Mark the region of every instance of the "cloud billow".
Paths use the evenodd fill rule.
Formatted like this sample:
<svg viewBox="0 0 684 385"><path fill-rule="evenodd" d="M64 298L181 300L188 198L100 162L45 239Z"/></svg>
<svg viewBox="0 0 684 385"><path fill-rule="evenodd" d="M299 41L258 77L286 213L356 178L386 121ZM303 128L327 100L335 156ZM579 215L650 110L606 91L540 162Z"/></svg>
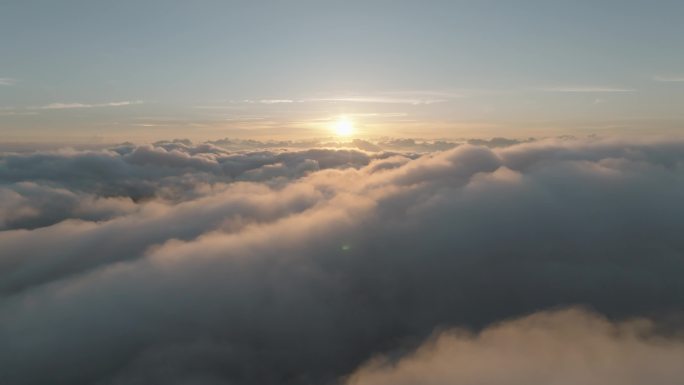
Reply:
<svg viewBox="0 0 684 385"><path fill-rule="evenodd" d="M622 385L654 384L659 385L672 384L684 378L681 360L684 355L684 338L671 336L669 341L654 332L652 323L644 319L615 323L586 310L573 308L568 310L536 313L530 316L497 324L476 334L460 329L444 331L436 335L413 353L397 361L379 357L369 362L348 378L347 385L461 384L482 383L497 385L555 384Z"/></svg>
<svg viewBox="0 0 684 385"><path fill-rule="evenodd" d="M188 384L315 384L345 381L361 384L408 383L424 370L434 374L426 383L459 383L510 378L519 382L552 379L529 374L547 371L540 351L554 351L561 357L589 357L594 341L607 352L623 352L612 364L636 375L630 384L664 384L681 378L681 371L669 363L681 361L683 343L674 337L663 347L658 327L611 337L621 324L579 311L533 314L545 322L503 321L548 309L583 304L612 319L651 318L656 325L663 316L681 310L684 295L681 229L684 225L684 142L546 140L495 148L467 145L421 156L318 149L235 153L211 146L171 143L84 153L15 155L1 159L0 176L35 214L59 218L27 229L8 229L0 233L0 363L0 378L11 384ZM59 211L38 201L39 194L61 193L91 196L88 206ZM451 360L457 369L467 353L480 358L481 372L449 370ZM495 364L507 360L504 352L527 341L534 343L508 367ZM592 372L582 363L562 366L569 378L588 379ZM485 330L483 337L438 334L451 328ZM123 186L148 185L146 199L132 199ZM594 378L620 384L618 369L607 368ZM440 343L411 352L437 330ZM658 376L648 376L653 355L660 357ZM598 327L578 331L571 325L576 319ZM21 183L49 191L31 194L17 187ZM682 332L681 323L668 323L668 333ZM576 342L563 339L571 332L583 337ZM388 361L364 362L380 355ZM191 193L176 187L193 184Z"/></svg>
<svg viewBox="0 0 684 385"><path fill-rule="evenodd" d="M351 149L335 149L315 148L294 152L261 150L245 152L232 152L207 143L196 145L182 141L173 141L138 146L126 144L101 150L65 150L49 152L0 154L0 182L7 184L26 182L35 183L106 197L125 197L135 200L158 198L181 200L190 198L189 193L206 184L228 183L240 180L263 181L281 178L288 179L302 176L309 172L327 168L356 167L366 166L372 159L392 156L386 153L369 154Z"/></svg>

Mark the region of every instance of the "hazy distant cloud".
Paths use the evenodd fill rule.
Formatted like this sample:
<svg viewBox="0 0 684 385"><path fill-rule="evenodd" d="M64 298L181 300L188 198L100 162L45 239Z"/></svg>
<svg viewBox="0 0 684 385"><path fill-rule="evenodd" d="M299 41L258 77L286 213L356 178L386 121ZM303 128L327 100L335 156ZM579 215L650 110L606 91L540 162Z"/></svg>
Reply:
<svg viewBox="0 0 684 385"><path fill-rule="evenodd" d="M379 152L423 153L428 152L442 151L456 147L461 142L456 142L441 140L399 139L394 139L388 138L375 141L369 141L356 139L351 142L343 142L323 140L318 139L301 141L265 141L230 139L223 139L207 142L223 148L235 151L254 150L274 150L316 148L332 149L337 148L356 148L364 151ZM395 113L381 114L371 114L347 114L352 117L359 116L375 116L392 117L403 116L406 114Z"/></svg>
<svg viewBox="0 0 684 385"><path fill-rule="evenodd" d="M0 86L10 86L15 85L18 81L17 79L6 77L0 77Z"/></svg>
<svg viewBox="0 0 684 385"><path fill-rule="evenodd" d="M478 139L471 139L466 142L473 145L479 145L486 146L491 148L500 147L506 147L522 143L527 143L532 142L535 140L532 138L525 140L511 139L499 137L495 137L488 140Z"/></svg>
<svg viewBox="0 0 684 385"><path fill-rule="evenodd" d="M553 87L548 87L538 88L538 90L549 92L576 93L625 93L634 92L637 90L630 88L617 87L601 86L557 86Z"/></svg>
<svg viewBox="0 0 684 385"><path fill-rule="evenodd" d="M653 80L660 82L684 82L684 75L679 75L681 76L654 76Z"/></svg>
<svg viewBox="0 0 684 385"><path fill-rule="evenodd" d="M424 153L428 152L445 151L457 147L459 143L441 140L429 141L425 141L408 138L402 139L387 139L376 142L375 144L384 150L391 151Z"/></svg>
<svg viewBox="0 0 684 385"><path fill-rule="evenodd" d="M92 108L111 107L117 107L143 104L143 101L139 100L133 101L122 101L103 103L94 104L74 103L53 103L46 105L38 107L30 107L33 109L51 110L68 109Z"/></svg>
<svg viewBox="0 0 684 385"><path fill-rule="evenodd" d="M559 370L570 383L661 384L681 377L681 319L658 318L638 323L611 322L582 312L538 313L545 309L583 303L612 319L652 316L678 310L684 301L683 252L684 141L548 140L517 143L502 138L468 144L411 140L358 141L350 144L365 150L294 147L294 143L233 141L195 144L183 139L144 145L124 144L100 150L69 150L3 154L0 158L0 216L4 219L0 242L0 376L7 384L262 384L333 383L351 378L360 384L409 383L552 383ZM385 355L380 366L365 361ZM417 154L419 148L448 150ZM504 320L529 314L536 315L517 321ZM464 334L463 330L485 330L479 334ZM428 338L429 343L412 354Z"/></svg>

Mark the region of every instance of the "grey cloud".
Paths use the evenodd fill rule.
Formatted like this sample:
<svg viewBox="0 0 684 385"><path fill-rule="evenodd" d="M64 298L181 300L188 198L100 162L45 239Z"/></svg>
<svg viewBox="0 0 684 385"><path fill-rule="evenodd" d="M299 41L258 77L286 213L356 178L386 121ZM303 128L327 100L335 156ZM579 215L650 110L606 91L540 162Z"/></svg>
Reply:
<svg viewBox="0 0 684 385"><path fill-rule="evenodd" d="M454 148L460 144L458 143L440 140L432 141L424 141L408 138L403 139L394 139L382 140L377 143L377 145L386 150L393 151L407 151L423 153L428 152L445 151Z"/></svg>
<svg viewBox="0 0 684 385"><path fill-rule="evenodd" d="M323 139L302 141L263 141L251 140L227 139L206 142L228 150L237 151L249 149L253 150L278 149L345 148L356 148L364 151L371 152L389 151L390 152L410 152L421 153L441 151L451 149L462 143L443 140L424 140L408 138L383 138L376 140L355 139L350 142L341 142ZM511 140L509 144L514 144L519 143L519 141ZM509 140L504 138L498 138L501 140Z"/></svg>
<svg viewBox="0 0 684 385"><path fill-rule="evenodd" d="M0 292L13 292L60 277L82 272L102 265L141 257L146 249L170 239L190 240L212 230L223 228L235 230L251 224L266 221L306 209L317 202L319 194L311 189L295 187L280 190L277 198L266 186L236 184L230 187L213 190L210 196L174 205L156 202L138 205L134 213L99 223L89 223L81 221L65 221L50 227L34 230L30 232L18 230L0 233L0 244L4 245L0 253L1 269L3 278L0 282ZM34 243L32 239L41 239Z"/></svg>
<svg viewBox="0 0 684 385"><path fill-rule="evenodd" d="M532 138L525 140L512 139L499 137L488 139L471 139L466 142L473 145L478 145L490 147L504 147L511 146L517 144L529 142L533 142L535 140Z"/></svg>
<svg viewBox="0 0 684 385"><path fill-rule="evenodd" d="M34 228L52 225L66 219L75 218L92 221L100 221L108 219L135 211L135 204L128 198L106 198L75 192L62 188L56 188L31 182L20 182L4 187L0 187L0 230L4 230L16 228Z"/></svg>
<svg viewBox="0 0 684 385"><path fill-rule="evenodd" d="M355 139L352 141L352 145L357 148L361 150L371 152L375 152L382 151L382 147L369 141L360 139Z"/></svg>
<svg viewBox="0 0 684 385"><path fill-rule="evenodd" d="M392 155L380 153L370 156L363 152L346 149L311 149L295 151L275 151L263 150L247 152L231 152L209 143L194 145L190 142L189 141L159 142L152 145L141 145L125 144L101 150L66 150L32 153L8 153L0 156L0 183L15 183L24 182L45 183L59 187L109 197L120 196L138 200L156 197L175 200L182 199L200 185L215 183L227 183L242 179L255 180L256 174L268 179L277 176L300 177L313 170L329 168L360 167L366 165L373 159ZM287 166L287 171L275 176L272 172L275 165Z"/></svg>
<svg viewBox="0 0 684 385"><path fill-rule="evenodd" d="M249 180L199 184L195 192L170 201L156 196L136 203L136 209L99 222L69 220L35 230L11 230L0 233L0 363L0 376L9 384L99 384L122 385L152 383L245 384L316 384L340 382L370 358L387 353L399 359L439 329L455 327L478 330L505 319L560 306L584 303L611 318L648 317L660 322L662 315L681 310L684 294L682 279L684 244L679 230L684 227L684 142L593 140L547 140L495 148L464 144L447 151L422 155L384 153L376 159L361 151L313 149L304 151L225 153L212 147L192 155L182 142L141 147L127 146L86 155L116 164L134 180L148 178L140 168L179 173L196 181L216 171ZM64 180L76 154L59 161L54 155L37 154L11 160L33 166L0 168L4 175L36 175L57 184L59 177L46 178L48 165L35 159L47 155ZM661 360L679 360L679 350L662 350ZM94 180L112 175L113 171L83 174ZM134 163L125 161L136 151L145 156ZM669 330L683 331L682 322L673 322ZM80 186L76 177L63 186ZM181 151L172 162L165 157Z"/></svg>

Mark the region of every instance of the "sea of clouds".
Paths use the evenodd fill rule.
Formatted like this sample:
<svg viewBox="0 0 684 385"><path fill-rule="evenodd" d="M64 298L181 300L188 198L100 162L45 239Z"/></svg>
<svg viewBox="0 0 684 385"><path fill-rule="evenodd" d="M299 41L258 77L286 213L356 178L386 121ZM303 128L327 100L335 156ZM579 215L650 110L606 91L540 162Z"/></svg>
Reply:
<svg viewBox="0 0 684 385"><path fill-rule="evenodd" d="M184 140L88 149L5 150L0 156L0 384L182 385L333 384L362 385L444 384L669 385L684 381L684 141L596 139L552 139L521 142L499 139L459 143L406 140L354 141L351 146L226 140L196 144Z"/></svg>

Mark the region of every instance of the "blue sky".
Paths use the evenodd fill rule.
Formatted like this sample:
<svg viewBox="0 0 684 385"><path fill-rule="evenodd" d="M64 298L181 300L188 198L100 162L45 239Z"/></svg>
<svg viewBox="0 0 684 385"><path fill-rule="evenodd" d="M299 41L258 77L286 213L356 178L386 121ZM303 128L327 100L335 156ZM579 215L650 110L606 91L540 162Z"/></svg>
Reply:
<svg viewBox="0 0 684 385"><path fill-rule="evenodd" d="M0 3L0 132L5 140L32 141L55 140L150 140L175 137L210 138L239 136L246 137L303 138L329 135L331 124L342 114L355 122L359 135L439 137L506 136L510 137L573 134L678 134L684 120L684 2L678 1L279 1L8 1Z"/></svg>

